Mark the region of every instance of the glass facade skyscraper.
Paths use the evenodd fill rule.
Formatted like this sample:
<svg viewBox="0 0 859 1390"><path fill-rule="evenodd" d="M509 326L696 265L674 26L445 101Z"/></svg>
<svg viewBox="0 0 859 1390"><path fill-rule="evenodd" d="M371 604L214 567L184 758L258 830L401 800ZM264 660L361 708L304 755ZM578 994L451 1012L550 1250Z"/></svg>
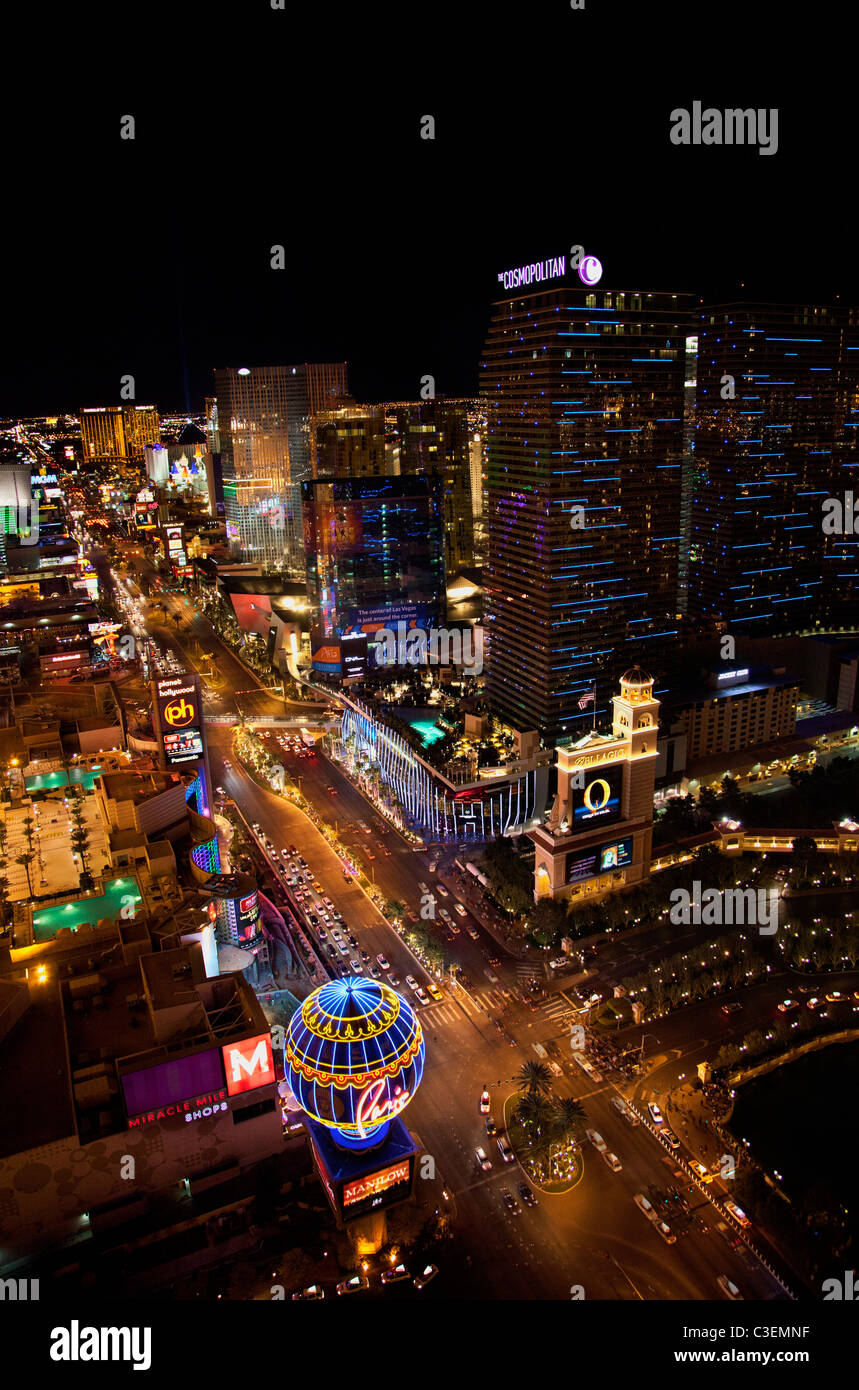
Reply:
<svg viewBox="0 0 859 1390"><path fill-rule="evenodd" d="M658 670L661 652L676 639L684 424L684 387L691 300L682 294L558 289L506 299L495 306L482 362L481 385L487 412L487 490L488 559L485 576L490 697L496 711L519 726L538 730L544 743L574 736L592 725L594 703L579 704L596 685L596 717L608 713L617 678L633 664Z"/></svg>
<svg viewBox="0 0 859 1390"><path fill-rule="evenodd" d="M312 629L323 639L394 626L400 621L426 629L440 626L444 610L444 580L440 475L427 476L321 479L303 484L304 544Z"/></svg>
<svg viewBox="0 0 859 1390"><path fill-rule="evenodd" d="M858 537L825 535L822 524L824 499L855 489L859 457L859 313L856 309L760 304L710 306L700 311L695 434L695 482L690 573L690 611L701 620L722 619L730 633L761 637L852 624L857 619Z"/></svg>
<svg viewBox="0 0 859 1390"><path fill-rule="evenodd" d="M474 562L474 529L471 486L471 414L474 405L473 401L439 398L423 401L401 403L391 407L396 423L400 473L404 475L439 470L443 479L444 538L446 572L450 577L462 567L471 567Z"/></svg>
<svg viewBox="0 0 859 1390"><path fill-rule="evenodd" d="M301 521L301 484L311 477L310 423L312 414L333 407L348 394L346 362L215 370L218 425L228 539L234 553L267 566L304 573Z"/></svg>

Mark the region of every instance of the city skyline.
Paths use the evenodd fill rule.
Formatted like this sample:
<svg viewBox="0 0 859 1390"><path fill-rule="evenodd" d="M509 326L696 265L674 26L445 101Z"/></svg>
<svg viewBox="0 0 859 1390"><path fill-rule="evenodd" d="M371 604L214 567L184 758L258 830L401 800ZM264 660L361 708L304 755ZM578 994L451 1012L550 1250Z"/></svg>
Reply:
<svg viewBox="0 0 859 1390"><path fill-rule="evenodd" d="M859 355L859 294L850 195L855 60L843 14L697 11L681 1L557 0L498 10L439 1L428 11L149 2L129 11L31 10L11 33L0 94L4 139L0 424L0 1304L30 1302L29 1359L126 1361L159 1374L178 1359L269 1378L283 1351L226 1332L237 1302L264 1337L288 1318L303 1345L321 1324L394 1334L394 1367L413 1378L415 1351L457 1361L460 1318L481 1365L515 1309L525 1333L572 1302L579 1373L663 1374L681 1362L848 1364L843 1327L816 1305L858 1298L854 1091L859 1059ZM435 1330L414 1339L407 1303Z"/></svg>

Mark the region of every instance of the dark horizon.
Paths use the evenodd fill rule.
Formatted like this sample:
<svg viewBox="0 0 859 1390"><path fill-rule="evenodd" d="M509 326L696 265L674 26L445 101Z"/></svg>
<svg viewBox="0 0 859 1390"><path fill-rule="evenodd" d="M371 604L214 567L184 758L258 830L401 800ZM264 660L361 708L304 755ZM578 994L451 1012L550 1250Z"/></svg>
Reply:
<svg viewBox="0 0 859 1390"><path fill-rule="evenodd" d="M78 80L69 85L57 32L53 52L41 52L37 102L12 80L0 95L7 130L21 132L8 151L4 320L0 349L0 415L16 418L119 402L120 376L134 375L137 401L169 411L198 413L213 388L213 367L346 360L356 400L414 399L427 373L441 396L474 396L499 271L580 245L603 262L603 289L662 287L710 302L857 303L850 220L843 214L847 171L835 133L849 120L848 87L828 65L826 90L774 91L765 67L748 83L703 72L697 44L693 79L668 56L650 56L648 69L612 49L612 84L605 86L596 67L567 66L574 37L585 34L605 45L619 14L545 10L563 43L538 74L529 69L509 87L501 60L457 16L432 34L407 67L365 54L342 75L339 56L311 69L325 96L309 102L305 86L288 80L283 36L300 45L296 21L267 8L231 21L228 80L222 93L205 62L227 62L217 19L175 31L176 55L161 58L155 29L144 27L117 70L106 74L94 55L82 58ZM769 156L754 148L675 146L669 140L671 110L701 97L720 107L778 108L778 150ZM625 44L648 44L646 15L625 16ZM683 41L689 17L669 6L662 19ZM768 50L752 32L744 36L750 66ZM121 117L135 115L135 140L120 140ZM285 270L270 269L271 246L285 246ZM435 140L419 137L423 114L435 115ZM340 18L344 44L357 20ZM448 80L456 56L460 81Z"/></svg>

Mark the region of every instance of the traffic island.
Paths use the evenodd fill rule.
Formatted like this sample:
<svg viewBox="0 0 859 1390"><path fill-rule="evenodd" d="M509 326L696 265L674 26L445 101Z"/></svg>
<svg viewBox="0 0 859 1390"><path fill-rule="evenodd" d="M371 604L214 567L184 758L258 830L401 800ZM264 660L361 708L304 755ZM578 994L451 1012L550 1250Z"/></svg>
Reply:
<svg viewBox="0 0 859 1390"><path fill-rule="evenodd" d="M509 1096L504 1105L504 1125L516 1161L531 1184L545 1195L563 1195L573 1190L582 1179L584 1172L583 1154L576 1140L546 1143L538 1133L533 1139L524 1126L515 1116L515 1104L518 1096Z"/></svg>

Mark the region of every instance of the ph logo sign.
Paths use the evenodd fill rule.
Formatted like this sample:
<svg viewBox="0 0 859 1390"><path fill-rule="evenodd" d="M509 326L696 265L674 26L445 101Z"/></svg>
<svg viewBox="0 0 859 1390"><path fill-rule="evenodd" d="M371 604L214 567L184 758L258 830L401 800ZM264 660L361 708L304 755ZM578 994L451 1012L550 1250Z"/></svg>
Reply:
<svg viewBox="0 0 859 1390"><path fill-rule="evenodd" d="M194 704L183 697L172 702L165 707L164 716L166 723L172 728L181 728L186 726L194 720L196 712Z"/></svg>
<svg viewBox="0 0 859 1390"><path fill-rule="evenodd" d="M226 1077L227 1090L230 1097L274 1083L276 1079L270 1036L266 1034L222 1047L222 1051Z"/></svg>

